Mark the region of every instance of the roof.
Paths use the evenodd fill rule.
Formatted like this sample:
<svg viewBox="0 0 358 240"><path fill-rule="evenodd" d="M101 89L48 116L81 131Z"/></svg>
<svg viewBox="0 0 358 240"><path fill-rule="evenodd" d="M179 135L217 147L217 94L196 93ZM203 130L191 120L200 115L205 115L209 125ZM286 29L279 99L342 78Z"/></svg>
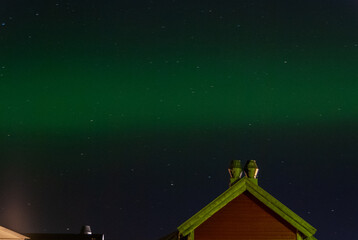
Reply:
<svg viewBox="0 0 358 240"><path fill-rule="evenodd" d="M0 239L4 240L5 239L28 239L29 237L23 235L13 231L4 227L0 226Z"/></svg>
<svg viewBox="0 0 358 240"><path fill-rule="evenodd" d="M31 240L102 240L104 239L104 235L102 234L65 234L45 233L28 233L27 235L29 236Z"/></svg>
<svg viewBox="0 0 358 240"><path fill-rule="evenodd" d="M263 189L256 184L257 179L247 178L249 177L244 177L234 184L227 190L206 206L178 227L179 235L185 236L189 235L192 231L231 201L235 198L246 191L250 193L261 202L277 214L294 227L300 232L304 235L304 240L313 240L317 239L313 236L316 231L316 229L280 202Z"/></svg>

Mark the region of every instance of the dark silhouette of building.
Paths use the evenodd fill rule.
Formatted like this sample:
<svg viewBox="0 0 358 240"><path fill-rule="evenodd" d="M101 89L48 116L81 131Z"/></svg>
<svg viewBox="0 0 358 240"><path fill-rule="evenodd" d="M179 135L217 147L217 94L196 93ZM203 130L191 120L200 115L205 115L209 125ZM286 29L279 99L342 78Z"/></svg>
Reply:
<svg viewBox="0 0 358 240"><path fill-rule="evenodd" d="M87 225L82 227L81 231L79 234L75 234L55 233L29 233L25 234L26 236L30 238L30 240L104 240L104 234L93 234L91 230L90 226Z"/></svg>

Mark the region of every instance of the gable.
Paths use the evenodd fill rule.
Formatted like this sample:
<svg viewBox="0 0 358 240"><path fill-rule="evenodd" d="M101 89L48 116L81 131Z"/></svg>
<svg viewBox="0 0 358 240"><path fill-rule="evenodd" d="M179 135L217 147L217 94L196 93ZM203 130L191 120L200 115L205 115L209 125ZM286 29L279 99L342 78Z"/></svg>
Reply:
<svg viewBox="0 0 358 240"><path fill-rule="evenodd" d="M193 216L177 228L182 236L186 236L191 233L203 223L207 220L213 215L227 205L237 197L247 191L251 194L260 202L277 215L283 219L290 225L303 235L305 239L313 236L316 231L317 230L284 205L268 193L253 182L250 178L245 177L241 179L213 201L206 206Z"/></svg>
<svg viewBox="0 0 358 240"><path fill-rule="evenodd" d="M278 215L258 200L251 194L247 190L244 193L238 196L214 214L195 229L195 240L203 240L228 239L232 240L249 239L258 239L292 240L296 239L296 229L294 228Z"/></svg>

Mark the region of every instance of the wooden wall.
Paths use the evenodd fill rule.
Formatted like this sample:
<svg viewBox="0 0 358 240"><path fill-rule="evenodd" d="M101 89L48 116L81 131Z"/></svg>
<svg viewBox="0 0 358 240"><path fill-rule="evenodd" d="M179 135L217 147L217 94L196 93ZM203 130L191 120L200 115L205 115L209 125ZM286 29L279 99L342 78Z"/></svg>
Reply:
<svg viewBox="0 0 358 240"><path fill-rule="evenodd" d="M296 230L275 213L256 199L250 193L245 192L233 200L194 230L194 239L197 240L296 240Z"/></svg>

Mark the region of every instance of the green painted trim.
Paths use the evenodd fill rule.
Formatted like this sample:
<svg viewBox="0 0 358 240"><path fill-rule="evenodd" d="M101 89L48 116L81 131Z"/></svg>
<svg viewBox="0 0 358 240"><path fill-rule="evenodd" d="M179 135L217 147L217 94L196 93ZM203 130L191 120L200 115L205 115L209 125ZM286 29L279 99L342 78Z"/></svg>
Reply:
<svg viewBox="0 0 358 240"><path fill-rule="evenodd" d="M250 182L247 182L247 190L259 200L276 213L301 232L306 236L312 236L316 231L316 229L284 205L260 187Z"/></svg>
<svg viewBox="0 0 358 240"><path fill-rule="evenodd" d="M246 190L246 187L245 182L240 180L218 197L198 212L192 217L178 227L179 232L184 236L188 234L210 217L215 213L220 210L220 209Z"/></svg>
<svg viewBox="0 0 358 240"><path fill-rule="evenodd" d="M258 179L256 178L247 178L247 180L252 182L253 184L258 185Z"/></svg>
<svg viewBox="0 0 358 240"><path fill-rule="evenodd" d="M272 196L267 192L247 178L248 177L244 177L237 182L227 190L198 212L178 227L178 231L184 236L186 236L192 232L201 224L227 204L235 198L247 190L249 192L253 195L260 201L276 213L306 236L305 240L314 240L315 238L309 239L317 230L309 224L288 208Z"/></svg>
<svg viewBox="0 0 358 240"><path fill-rule="evenodd" d="M194 231L190 232L188 236L188 240L194 240Z"/></svg>
<svg viewBox="0 0 358 240"><path fill-rule="evenodd" d="M297 240L303 240L303 239L300 233L298 231L297 234L297 238L296 236Z"/></svg>

